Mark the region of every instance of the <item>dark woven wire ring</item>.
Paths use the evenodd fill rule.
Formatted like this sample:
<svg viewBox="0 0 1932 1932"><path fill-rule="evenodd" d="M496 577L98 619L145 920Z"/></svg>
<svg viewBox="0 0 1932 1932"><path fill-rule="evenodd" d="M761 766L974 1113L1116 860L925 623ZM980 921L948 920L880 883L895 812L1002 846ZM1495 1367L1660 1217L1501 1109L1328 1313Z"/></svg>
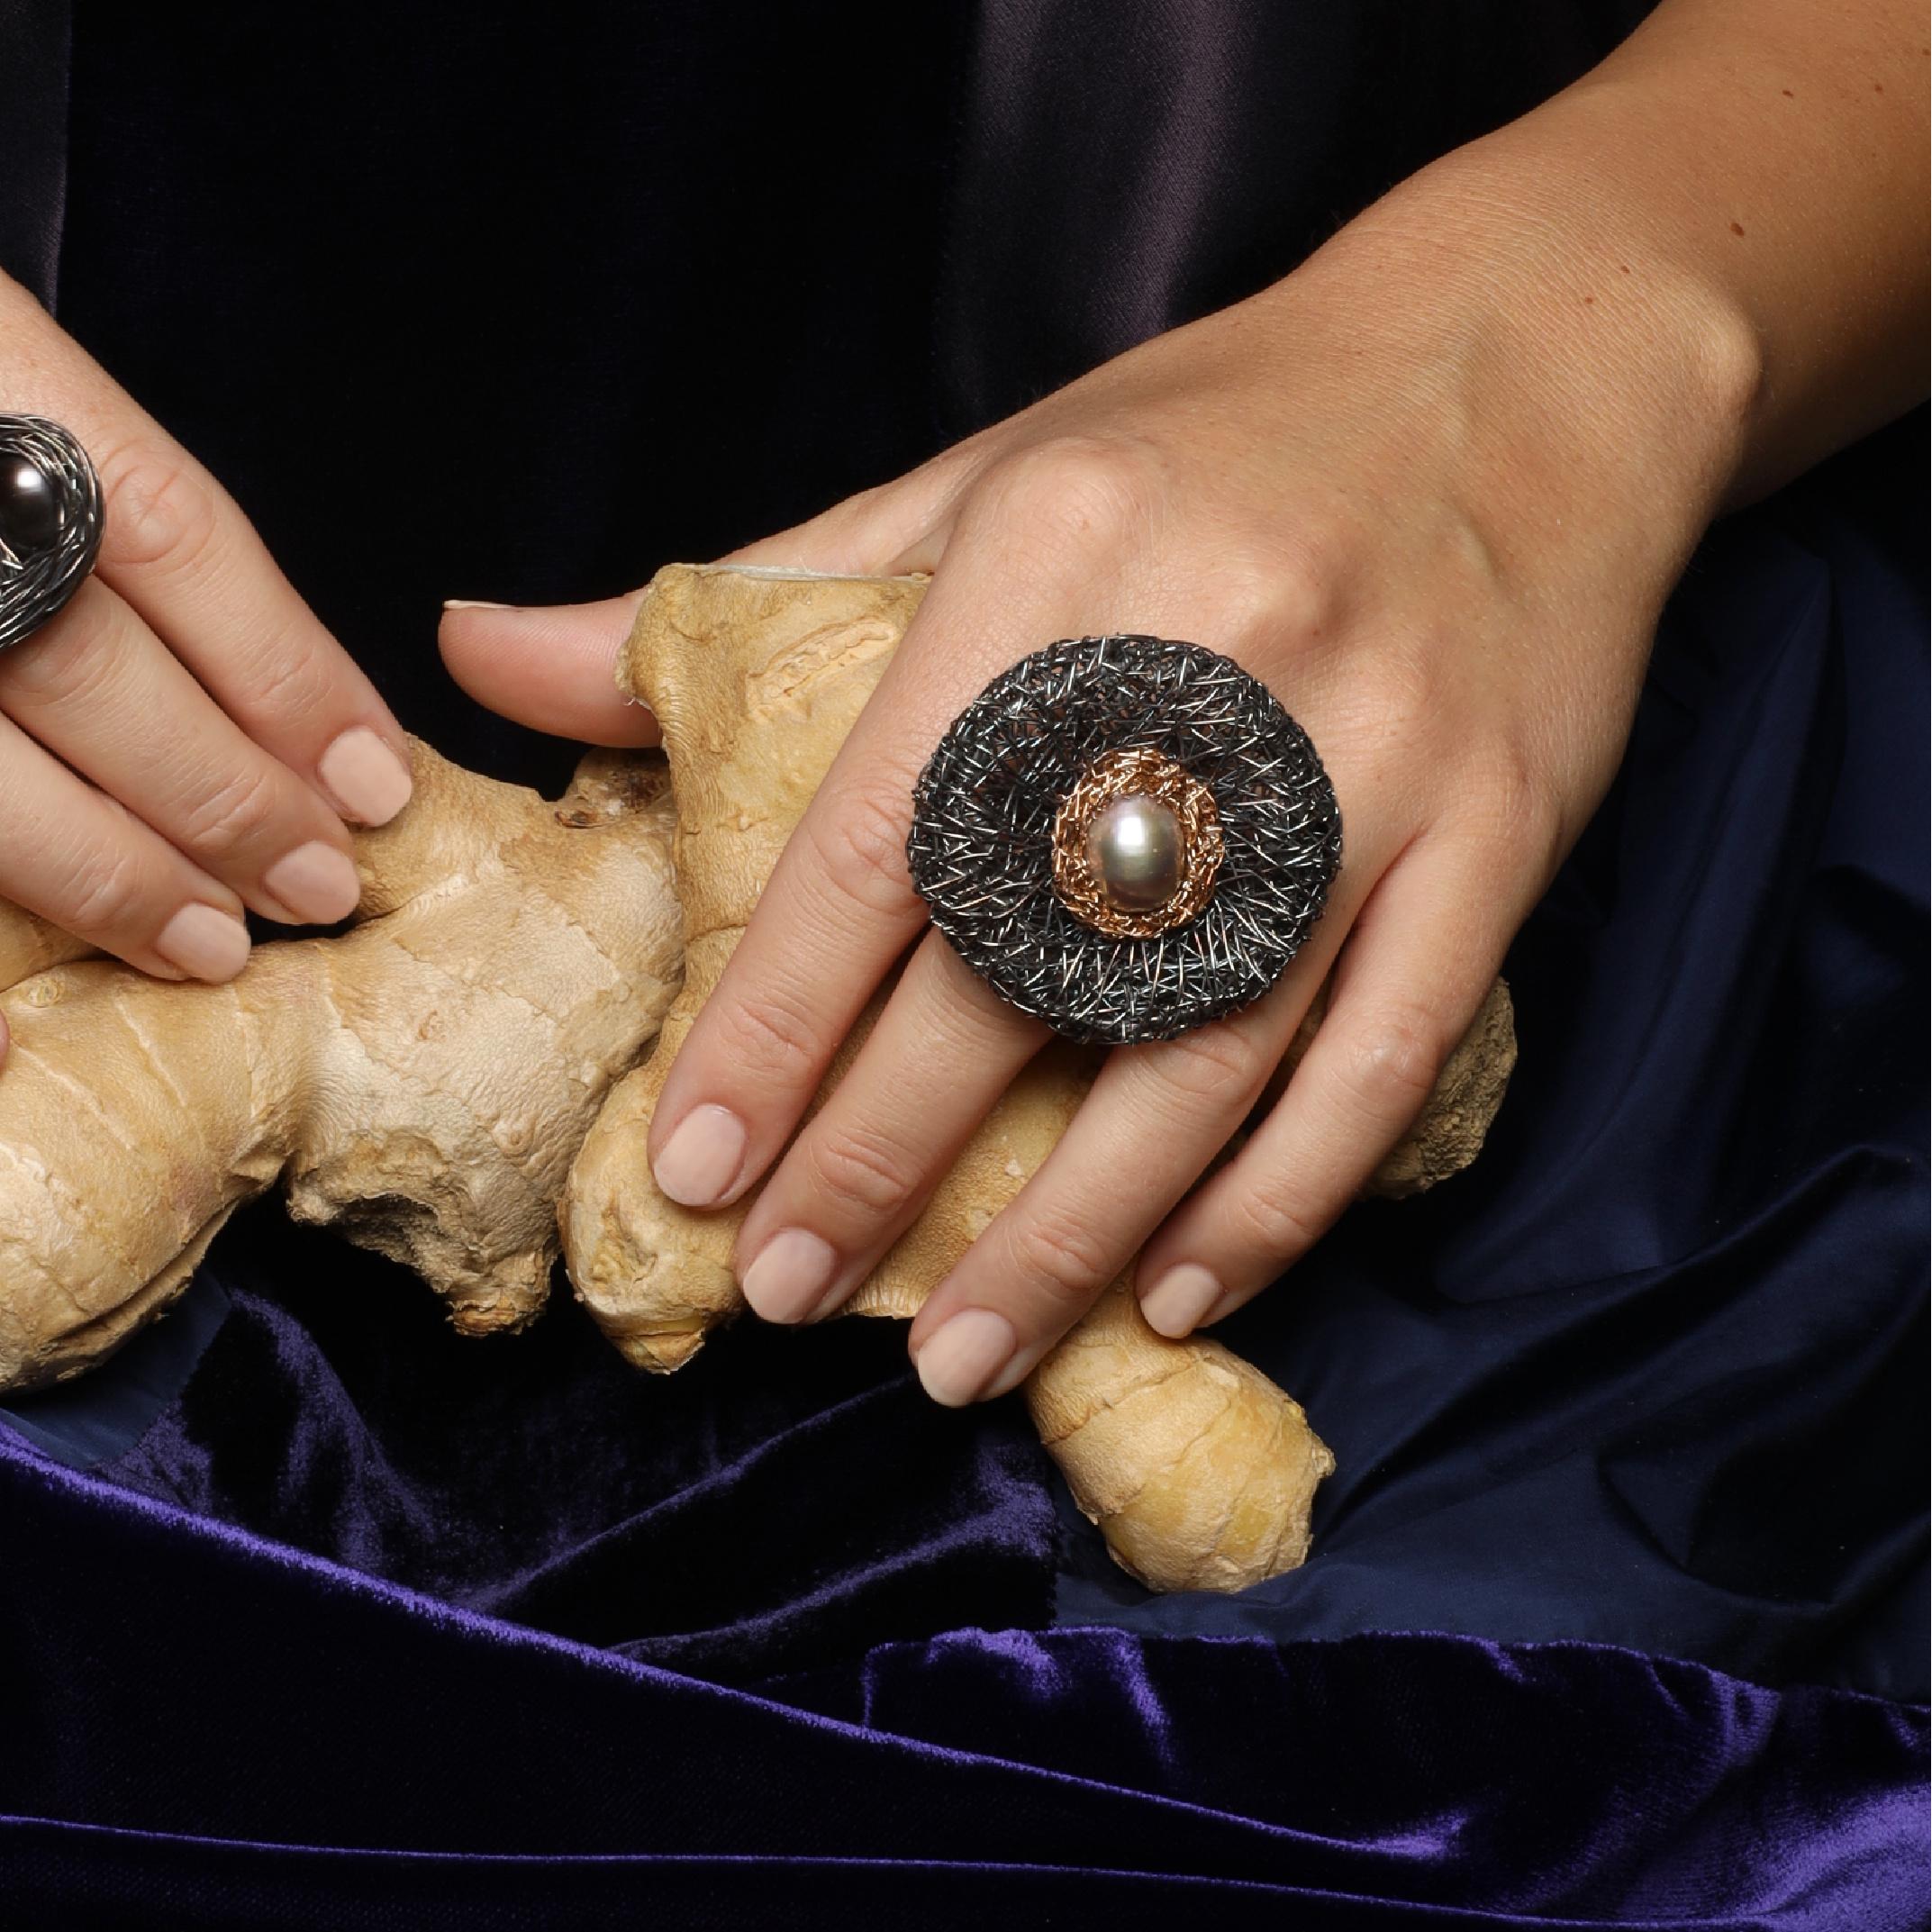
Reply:
<svg viewBox="0 0 1932 1932"><path fill-rule="evenodd" d="M104 522L100 479L84 449L62 425L33 415L0 413L0 650L23 642L63 610L95 563ZM35 486L26 503L34 521L30 528L7 512L18 495L17 479ZM46 480L44 495L32 476L23 478L23 463Z"/></svg>
<svg viewBox="0 0 1932 1932"><path fill-rule="evenodd" d="M1194 644L1135 634L1063 639L1032 654L993 681L948 728L918 780L907 850L912 882L939 930L970 966L1011 1004L1076 1041L1116 1044L1168 1039L1243 1007L1274 984L1320 916L1341 857L1341 817L1332 785L1310 739L1263 684L1222 656ZM1098 757L1141 746L1161 753L1211 792L1224 849L1207 904L1188 921L1151 938L1112 938L1079 919L1054 889L1054 832L1060 803Z"/></svg>

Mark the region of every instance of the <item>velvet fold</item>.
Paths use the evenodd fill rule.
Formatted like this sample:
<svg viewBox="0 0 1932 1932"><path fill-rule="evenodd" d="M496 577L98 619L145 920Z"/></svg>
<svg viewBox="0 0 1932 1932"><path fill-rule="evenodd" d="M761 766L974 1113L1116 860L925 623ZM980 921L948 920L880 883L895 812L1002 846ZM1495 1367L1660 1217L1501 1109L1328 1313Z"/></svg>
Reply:
<svg viewBox="0 0 1932 1932"><path fill-rule="evenodd" d="M0 1582L9 1749L0 1768L0 1870L14 1900L65 1902L67 1924L105 1923L140 1899L147 1924L315 1923L379 1896L390 1924L456 1922L410 1916L413 1899L448 1916L490 1899L493 1924L532 1924L567 1901L694 1909L696 1923L729 1923L733 1900L770 1897L776 1923L826 1924L854 1905L903 1906L944 1925L1018 1900L1147 1915L1183 1897L1237 1911L1294 1901L1312 1925L1905 1926L1924 1895L1923 1714L1849 1692L1755 1687L1702 1667L1586 1645L1501 1646L1456 1637L1381 1634L1329 1643L1143 1637L1113 1629L957 1630L731 1688L463 1610L17 1452L0 1461L0 1506L29 1556ZM1129 1874L1169 1888L1121 1892Z"/></svg>

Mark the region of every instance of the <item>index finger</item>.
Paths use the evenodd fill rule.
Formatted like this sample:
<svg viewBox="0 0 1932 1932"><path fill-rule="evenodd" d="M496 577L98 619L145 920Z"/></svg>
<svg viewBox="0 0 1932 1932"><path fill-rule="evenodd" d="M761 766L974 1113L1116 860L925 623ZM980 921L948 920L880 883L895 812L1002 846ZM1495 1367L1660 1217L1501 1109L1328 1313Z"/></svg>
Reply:
<svg viewBox="0 0 1932 1932"><path fill-rule="evenodd" d="M1064 608L1065 590L1028 592L1005 580L993 595L984 550L957 537L896 655L788 842L744 934L674 1064L654 1120L650 1145L652 1173L662 1192L687 1206L713 1207L736 1199L783 1150L847 1033L890 968L926 923L925 907L912 887L905 849L916 777L941 734L992 674L1057 633L1049 627Z"/></svg>

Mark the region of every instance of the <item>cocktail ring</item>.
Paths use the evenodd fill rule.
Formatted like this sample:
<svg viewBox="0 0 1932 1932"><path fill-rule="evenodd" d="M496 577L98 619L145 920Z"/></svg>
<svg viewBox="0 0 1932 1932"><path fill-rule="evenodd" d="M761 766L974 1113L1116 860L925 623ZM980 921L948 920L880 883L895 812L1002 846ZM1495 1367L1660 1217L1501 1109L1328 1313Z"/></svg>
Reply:
<svg viewBox="0 0 1932 1932"><path fill-rule="evenodd" d="M0 651L28 639L63 609L94 567L104 525L101 485L94 466L77 440L61 424L33 415L0 413Z"/></svg>
<svg viewBox="0 0 1932 1932"><path fill-rule="evenodd" d="M1274 984L1320 916L1341 857L1341 816L1331 784L1310 739L1264 685L1229 659L1199 645L1138 635L1107 635L1053 642L994 679L949 727L917 781L907 852L912 881L937 927L970 966L1011 1004L1076 1041L1117 1044L1168 1039L1245 1006Z"/></svg>

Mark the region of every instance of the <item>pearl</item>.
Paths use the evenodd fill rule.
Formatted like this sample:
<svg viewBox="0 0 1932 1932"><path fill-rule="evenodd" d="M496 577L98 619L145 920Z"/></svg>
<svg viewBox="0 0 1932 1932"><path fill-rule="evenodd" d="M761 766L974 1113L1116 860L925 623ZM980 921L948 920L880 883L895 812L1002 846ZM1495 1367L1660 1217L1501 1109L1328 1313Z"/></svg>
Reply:
<svg viewBox="0 0 1932 1932"><path fill-rule="evenodd" d="M36 465L22 455L0 458L0 541L17 555L40 549L51 542L59 531L61 510L54 484Z"/></svg>
<svg viewBox="0 0 1932 1932"><path fill-rule="evenodd" d="M1097 814L1090 827L1084 850L1087 863L1111 905L1122 912L1153 911L1172 900L1181 882L1183 856L1182 828L1175 813L1157 799L1136 793L1116 799Z"/></svg>

